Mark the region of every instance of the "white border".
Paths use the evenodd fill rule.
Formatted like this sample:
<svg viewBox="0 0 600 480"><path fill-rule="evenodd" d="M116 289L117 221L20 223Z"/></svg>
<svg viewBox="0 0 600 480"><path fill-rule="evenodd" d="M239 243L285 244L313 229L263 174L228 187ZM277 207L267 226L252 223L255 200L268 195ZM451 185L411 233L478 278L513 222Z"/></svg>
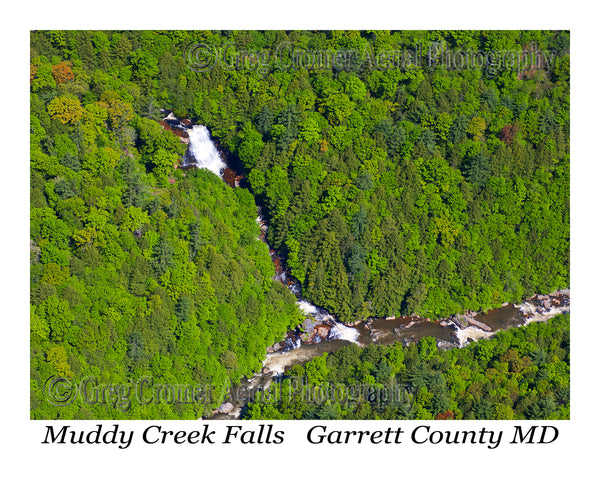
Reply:
<svg viewBox="0 0 600 480"><path fill-rule="evenodd" d="M414 5L366 3L276 2L230 5L189 2L147 2L136 4L121 2L81 3L83 2L13 2L5 12L3 30L3 141L2 236L3 270L1 291L4 309L2 364L5 383L1 391L3 420L1 431L3 470L25 478L34 473L47 478L123 478L130 475L151 478L230 478L240 475L256 478L270 476L332 478L371 478L377 475L457 478L565 478L576 472L595 475L598 385L594 366L596 346L594 306L597 264L597 215L595 195L598 189L597 121L598 61L595 16L591 11L577 15L577 3L546 2L542 5L510 1L491 5L480 2L418 2ZM247 446L240 448L189 446L142 447L139 443L124 451L104 446L61 447L41 445L46 423L29 421L28 256L28 189L28 94L29 30L34 28L117 29L170 28L197 29L332 28L345 29L433 29L448 28L571 29L572 62L571 187L572 248L572 420L564 422L535 422L557 425L562 435L555 445L499 448L495 450L477 447L420 447L408 444L397 446L309 446L301 439L310 424L306 422L268 422L285 429L287 441L281 446ZM336 422L333 428L380 429L400 422ZM515 422L476 422L473 428L510 429ZM469 422L434 422L435 429L466 429ZM160 422L175 429L196 429L196 422ZM148 422L120 422L124 428L134 426L139 435ZM90 426L111 422L85 422Z"/></svg>

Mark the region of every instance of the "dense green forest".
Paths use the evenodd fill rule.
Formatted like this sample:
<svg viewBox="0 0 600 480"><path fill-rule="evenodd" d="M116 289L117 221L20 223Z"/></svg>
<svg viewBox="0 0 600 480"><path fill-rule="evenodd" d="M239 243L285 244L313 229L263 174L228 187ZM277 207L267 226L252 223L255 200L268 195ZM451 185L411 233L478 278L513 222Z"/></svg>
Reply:
<svg viewBox="0 0 600 480"><path fill-rule="evenodd" d="M194 382L219 386L258 370L267 348L301 320L294 296L274 280L268 248L257 239L256 204L261 205L269 225L267 243L284 256L306 299L333 312L341 321L415 313L435 318L462 311L487 309L538 292L546 293L569 284L569 33L550 31L318 31L314 32L252 31L34 31L30 42L31 274L31 409L33 418L196 418L204 413L201 405L138 405L126 412L78 403L55 408L43 399L44 381L53 375L77 378L94 374L104 384L149 375L168 383ZM424 65L383 70L364 60L326 68L287 68L271 56L266 69L258 71L241 52L275 51L282 44L306 51L380 52L428 47L435 42L456 50L553 52L552 65L526 69L456 69ZM210 172L173 169L186 149L176 136L160 127L161 107L207 126L234 163L240 165L251 189L231 189ZM199 72L186 53L194 43L239 54L237 64L215 61L212 67Z"/></svg>
<svg viewBox="0 0 600 480"><path fill-rule="evenodd" d="M439 350L431 336L407 347L396 344L390 347L371 345L361 349L353 344L290 369L280 383L277 396L258 394L245 413L245 418L256 419L487 419L569 419L569 399L570 349L569 314L551 319L548 323L533 323L525 327L502 331L489 340L481 340L461 349ZM389 395L393 385L406 387L404 396ZM373 387L361 391L360 385L368 385Z"/></svg>

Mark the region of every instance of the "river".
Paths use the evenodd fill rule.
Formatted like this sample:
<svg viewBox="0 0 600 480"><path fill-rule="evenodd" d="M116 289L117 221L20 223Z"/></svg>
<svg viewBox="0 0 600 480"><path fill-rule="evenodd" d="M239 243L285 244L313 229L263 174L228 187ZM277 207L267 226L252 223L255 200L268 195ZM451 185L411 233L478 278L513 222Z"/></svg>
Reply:
<svg viewBox="0 0 600 480"><path fill-rule="evenodd" d="M471 312L440 320L432 320L415 316L394 318L371 318L352 326L341 324L332 314L302 298L300 287L284 268L284 261L274 250L269 249L276 271L275 279L286 285L297 298L297 305L305 315L305 321L283 339L268 349L261 372L257 372L252 378L243 380L241 385L250 391L258 386L267 387L273 378L284 373L287 368L297 364L306 362L318 356L335 351L351 343L363 346L370 344L388 345L400 342L406 345L428 336L435 338L439 348L453 348L462 347L473 341L493 336L497 331L522 326L535 321L546 321L554 316L570 311L570 289L563 289L548 295L535 295L518 304L505 304L501 307L487 312ZM243 184L243 176L228 166L206 127L201 125L190 126L190 122L177 119L170 114L162 122L180 136L189 146L182 163L181 168L205 168L220 176L229 185L234 188ZM213 419L238 419L244 404L236 401L221 410L227 413L214 413ZM260 239L265 242L268 227L257 206L257 221L261 227Z"/></svg>

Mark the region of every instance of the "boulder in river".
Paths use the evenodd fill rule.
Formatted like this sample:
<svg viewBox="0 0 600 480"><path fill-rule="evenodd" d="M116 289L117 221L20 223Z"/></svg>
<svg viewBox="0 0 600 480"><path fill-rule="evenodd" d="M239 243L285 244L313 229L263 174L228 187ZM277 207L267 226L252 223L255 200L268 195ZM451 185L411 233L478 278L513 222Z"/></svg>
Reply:
<svg viewBox="0 0 600 480"><path fill-rule="evenodd" d="M327 338L329 334L331 327L330 327L326 325L320 325L315 328L316 334L317 335L323 339Z"/></svg>
<svg viewBox="0 0 600 480"><path fill-rule="evenodd" d="M450 317L451 321L456 324L459 328L463 329L467 327L468 326L468 322L464 315L462 314L457 314Z"/></svg>
<svg viewBox="0 0 600 480"><path fill-rule="evenodd" d="M548 298L547 298L542 301L542 305L547 309L550 309L552 305L552 301Z"/></svg>
<svg viewBox="0 0 600 480"><path fill-rule="evenodd" d="M472 317L471 316L468 320L469 325L472 325L481 329L488 332L492 331L491 327L484 323L476 320Z"/></svg>
<svg viewBox="0 0 600 480"><path fill-rule="evenodd" d="M228 414L232 411L234 407L232 403L228 402L225 402L217 409L212 412L215 414Z"/></svg>
<svg viewBox="0 0 600 480"><path fill-rule="evenodd" d="M282 346L281 343L275 343L273 346L269 347L267 347L267 353L274 353L280 350L281 350Z"/></svg>

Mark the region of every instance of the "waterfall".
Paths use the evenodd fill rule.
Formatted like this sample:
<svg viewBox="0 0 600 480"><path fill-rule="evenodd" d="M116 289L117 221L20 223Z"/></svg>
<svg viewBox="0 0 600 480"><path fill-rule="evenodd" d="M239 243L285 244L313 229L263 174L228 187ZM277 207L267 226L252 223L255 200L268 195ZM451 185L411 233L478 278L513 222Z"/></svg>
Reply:
<svg viewBox="0 0 600 480"><path fill-rule="evenodd" d="M212 141L208 129L202 125L194 125L193 128L187 130L189 137L189 153L193 159L190 163L194 163L197 168L202 168L207 169L220 176L223 169L226 165Z"/></svg>

